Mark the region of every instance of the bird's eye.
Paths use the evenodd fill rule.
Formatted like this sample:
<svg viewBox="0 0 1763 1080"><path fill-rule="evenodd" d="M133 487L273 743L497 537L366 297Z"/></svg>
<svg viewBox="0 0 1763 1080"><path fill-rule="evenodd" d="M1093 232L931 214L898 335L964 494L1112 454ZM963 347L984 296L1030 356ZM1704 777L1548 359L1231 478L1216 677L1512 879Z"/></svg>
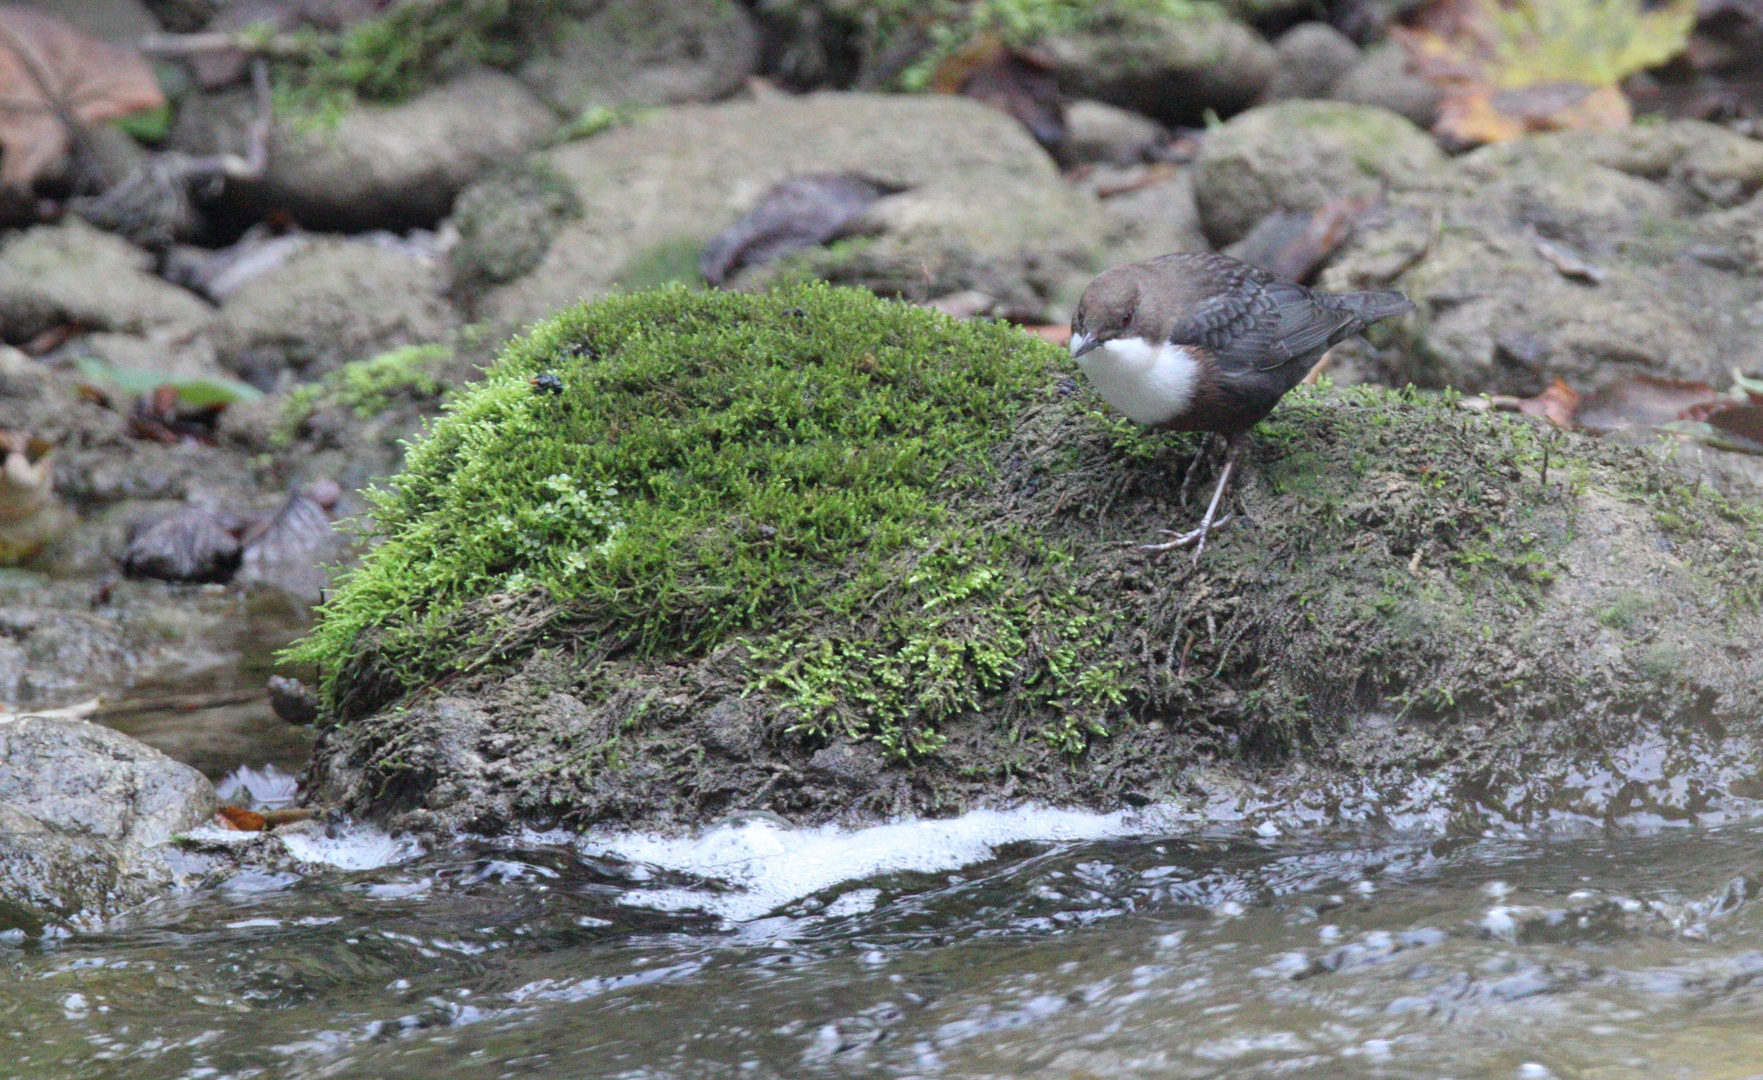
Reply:
<svg viewBox="0 0 1763 1080"><path fill-rule="evenodd" d="M1130 326L1132 322L1133 316L1130 311L1123 316L1122 321L1122 326Z"/></svg>

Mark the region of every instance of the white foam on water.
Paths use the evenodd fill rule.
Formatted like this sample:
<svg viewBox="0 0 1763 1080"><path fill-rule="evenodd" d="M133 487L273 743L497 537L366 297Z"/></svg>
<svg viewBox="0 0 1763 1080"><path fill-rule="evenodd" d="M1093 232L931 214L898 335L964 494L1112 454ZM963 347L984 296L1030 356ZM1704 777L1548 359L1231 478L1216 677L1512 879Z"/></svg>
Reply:
<svg viewBox="0 0 1763 1080"><path fill-rule="evenodd" d="M254 810L279 809L293 804L299 794L297 778L280 770L273 764L267 764L260 770L242 764L216 786L216 795L224 803L230 803Z"/></svg>
<svg viewBox="0 0 1763 1080"><path fill-rule="evenodd" d="M352 825L335 829L335 836L321 830L299 831L276 835L282 844L295 859L307 863L320 864L346 871L372 870L417 859L426 853L424 847L413 837L393 837L379 829L363 825Z"/></svg>
<svg viewBox="0 0 1763 1080"><path fill-rule="evenodd" d="M853 830L833 826L790 828L764 818L718 826L689 837L669 837L645 833L590 833L578 842L583 854L608 856L707 879L714 887L638 889L626 894L624 902L668 910L701 910L734 921L752 920L796 900L839 884L891 873L948 871L989 859L1002 845L1024 841L1073 842L1163 833L1194 824L1193 817L1172 807L1154 807L1108 814L1028 806L1005 811L977 810L952 819L908 819ZM842 913L864 910L864 905L853 900ZM872 906L873 896L861 898Z"/></svg>

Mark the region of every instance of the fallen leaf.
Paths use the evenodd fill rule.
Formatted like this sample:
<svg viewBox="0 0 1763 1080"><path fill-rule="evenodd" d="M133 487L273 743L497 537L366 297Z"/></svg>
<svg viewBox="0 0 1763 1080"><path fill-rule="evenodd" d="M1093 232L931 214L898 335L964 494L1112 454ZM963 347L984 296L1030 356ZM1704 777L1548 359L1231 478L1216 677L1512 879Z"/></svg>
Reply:
<svg viewBox="0 0 1763 1080"><path fill-rule="evenodd" d="M60 18L32 8L0 4L0 148L0 186L24 190L66 156L78 127L166 104L151 68L139 53L91 37Z"/></svg>
<svg viewBox="0 0 1763 1080"><path fill-rule="evenodd" d="M1629 75L1665 62L1683 50L1697 19L1697 0L1670 0L1655 6L1640 0L1438 0L1421 11L1416 28L1392 27L1392 34L1408 52L1415 69L1444 92L1435 133L1461 144L1507 141L1531 132L1622 127L1632 121L1632 106L1618 85Z"/></svg>
<svg viewBox="0 0 1763 1080"><path fill-rule="evenodd" d="M1225 249L1225 254L1269 271L1282 281L1303 283L1350 238L1358 222L1372 204L1372 200L1343 198L1330 201L1313 211L1276 211L1263 218L1248 235Z"/></svg>
<svg viewBox="0 0 1763 1080"><path fill-rule="evenodd" d="M1763 454L1763 404L1734 404L1711 413L1706 418L1706 422L1718 431L1723 445L1749 453Z"/></svg>
<svg viewBox="0 0 1763 1080"><path fill-rule="evenodd" d="M1533 245L1538 254L1564 277L1596 285L1602 283L1608 276L1608 270L1587 261L1565 246L1533 234L1532 239Z"/></svg>
<svg viewBox="0 0 1763 1080"><path fill-rule="evenodd" d="M0 525L14 524L36 515L49 505L53 494L53 448L48 442L19 433L0 430Z"/></svg>
<svg viewBox="0 0 1763 1080"><path fill-rule="evenodd" d="M1023 325L1022 329L1056 346L1065 347L1070 343L1071 331L1069 324L1049 324L1047 325Z"/></svg>
<svg viewBox="0 0 1763 1080"><path fill-rule="evenodd" d="M1565 429L1573 429L1580 402L1580 395L1558 378L1538 396L1518 400L1517 407L1522 414L1544 418L1556 426Z"/></svg>
<svg viewBox="0 0 1763 1080"><path fill-rule="evenodd" d="M265 829L267 822L264 814L233 805L221 805L214 813L214 823L225 830L259 832Z"/></svg>
<svg viewBox="0 0 1763 1080"><path fill-rule="evenodd" d="M89 357L77 360L76 367L88 382L116 400L154 393L164 387L173 388L176 407L191 410L218 408L234 403L261 399L263 392L247 383L224 376L170 379L153 371L119 367Z"/></svg>
<svg viewBox="0 0 1763 1080"><path fill-rule="evenodd" d="M861 176L846 174L808 174L787 179L772 187L754 208L707 243L699 259L699 271L707 282L719 286L745 266L765 264L790 252L828 243L846 235L874 201L899 189Z"/></svg>
<svg viewBox="0 0 1763 1080"><path fill-rule="evenodd" d="M1686 412L1708 404L1727 400L1706 382L1673 379L1643 374L1632 374L1613 381L1583 399L1578 415L1578 425L1592 431L1600 432L1638 426L1657 426L1686 418Z"/></svg>

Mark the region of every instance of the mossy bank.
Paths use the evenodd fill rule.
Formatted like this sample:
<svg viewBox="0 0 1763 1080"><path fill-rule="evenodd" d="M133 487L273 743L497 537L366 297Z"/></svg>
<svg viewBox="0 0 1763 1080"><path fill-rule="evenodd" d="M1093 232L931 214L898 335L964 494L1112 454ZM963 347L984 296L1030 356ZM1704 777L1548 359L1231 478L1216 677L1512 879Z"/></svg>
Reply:
<svg viewBox="0 0 1763 1080"><path fill-rule="evenodd" d="M1592 760L1638 742L1748 739L1763 721L1763 525L1756 511L1683 486L1643 452L1551 432L1527 420L1472 413L1443 398L1379 390L1300 390L1256 431L1237 492L1238 514L1195 568L1185 556L1151 562L1132 546L1198 514L1178 505L1181 471L1197 439L1148 433L1103 410L1058 350L1003 324L965 322L818 284L759 295L670 290L617 297L563 312L510 345L479 386L455 400L376 504L381 543L342 587L299 656L322 670L328 724L308 781L315 799L404 824L499 830L521 824L692 826L738 810L770 810L802 822L950 811L1029 800L1108 808L1195 797L1268 775L1379 785L1432 775L1487 791L1497 771Z"/></svg>

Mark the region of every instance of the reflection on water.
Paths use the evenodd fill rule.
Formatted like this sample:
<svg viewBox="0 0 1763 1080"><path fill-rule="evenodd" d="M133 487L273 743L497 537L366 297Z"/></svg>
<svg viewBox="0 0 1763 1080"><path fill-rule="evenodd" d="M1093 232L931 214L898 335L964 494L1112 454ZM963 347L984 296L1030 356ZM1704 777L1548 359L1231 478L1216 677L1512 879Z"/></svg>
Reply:
<svg viewBox="0 0 1763 1080"><path fill-rule="evenodd" d="M838 885L743 922L628 901L703 885L678 874L558 847L450 851L374 872L309 877L254 871L145 911L109 934L0 946L11 979L0 1009L0 1058L24 1077L899 1076L1543 1078L1733 1080L1763 1076L1763 825L1733 824L1717 829L1584 839L1254 841L1157 838L1013 844L989 862L943 873L899 873Z"/></svg>

